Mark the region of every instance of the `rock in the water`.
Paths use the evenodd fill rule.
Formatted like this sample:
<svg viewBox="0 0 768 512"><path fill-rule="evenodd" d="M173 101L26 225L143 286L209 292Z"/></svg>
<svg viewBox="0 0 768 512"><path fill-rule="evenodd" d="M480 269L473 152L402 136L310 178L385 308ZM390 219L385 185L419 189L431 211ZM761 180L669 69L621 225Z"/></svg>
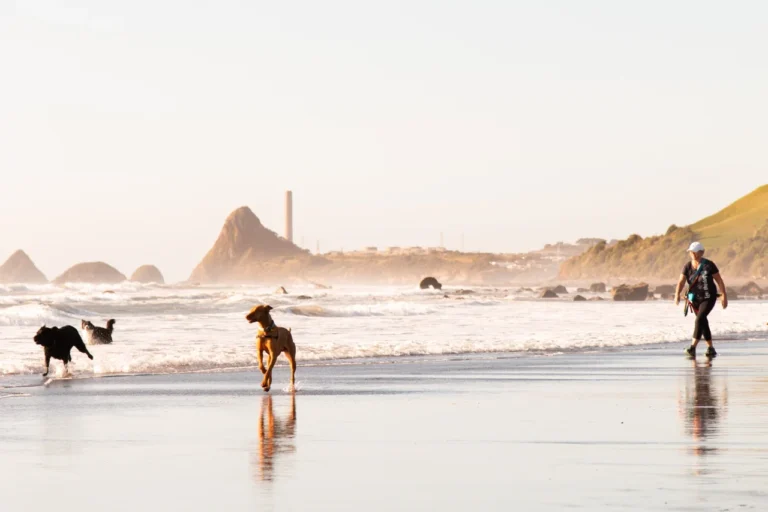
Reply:
<svg viewBox="0 0 768 512"><path fill-rule="evenodd" d="M666 294L673 295L675 291L676 287L675 285L658 285L660 286L656 286L653 293L662 295Z"/></svg>
<svg viewBox="0 0 768 512"><path fill-rule="evenodd" d="M587 299L581 295L577 295L573 297L573 301L586 301Z"/></svg>
<svg viewBox="0 0 768 512"><path fill-rule="evenodd" d="M643 301L647 300L649 294L648 291L649 286L645 283L638 283L640 284L631 285L623 284L610 290L614 301Z"/></svg>
<svg viewBox="0 0 768 512"><path fill-rule="evenodd" d="M303 295L299 295L300 296L296 297L297 299L298 300L311 300L312 298L311 296Z"/></svg>
<svg viewBox="0 0 768 512"><path fill-rule="evenodd" d="M472 290L466 289L459 289L454 292L457 295L468 295L476 293Z"/></svg>
<svg viewBox="0 0 768 512"><path fill-rule="evenodd" d="M18 250L10 256L0 268L0 283L11 284L44 284L48 282L47 278L43 274L35 265L26 253L22 250Z"/></svg>
<svg viewBox="0 0 768 512"><path fill-rule="evenodd" d="M540 298L556 298L559 296L551 289L545 289L540 292L539 297Z"/></svg>
<svg viewBox="0 0 768 512"><path fill-rule="evenodd" d="M735 289L728 287L726 287L728 300L739 300L739 293Z"/></svg>
<svg viewBox="0 0 768 512"><path fill-rule="evenodd" d="M589 289L581 287L580 287L578 288L577 289L577 293L585 293L590 291Z"/></svg>
<svg viewBox="0 0 768 512"><path fill-rule="evenodd" d="M591 292L602 293L606 292L606 287L605 283L599 282L601 283L594 283L590 285L590 290Z"/></svg>
<svg viewBox="0 0 768 512"><path fill-rule="evenodd" d="M281 286L276 289L275 289L273 293L276 294L283 295L288 294L287 290L283 287Z"/></svg>
<svg viewBox="0 0 768 512"><path fill-rule="evenodd" d="M592 301L601 301L605 300L601 297L597 296L593 297L591 297L587 300Z"/></svg>
<svg viewBox="0 0 768 512"><path fill-rule="evenodd" d="M436 278L432 277L425 277L420 283L420 289L426 289L431 288L439 290L442 289L442 285Z"/></svg>
<svg viewBox="0 0 768 512"><path fill-rule="evenodd" d="M151 283L164 284L164 279L162 274L156 266L152 265L142 265L131 275L131 281L142 283Z"/></svg>
<svg viewBox="0 0 768 512"><path fill-rule="evenodd" d="M522 287L517 290L518 293L523 293L527 292L530 293L534 291L533 289L525 287Z"/></svg>
<svg viewBox="0 0 768 512"><path fill-rule="evenodd" d="M763 289L754 282L749 282L740 288L740 293L745 296L756 297L760 297L763 293Z"/></svg>
<svg viewBox="0 0 768 512"><path fill-rule="evenodd" d="M88 262L74 265L53 281L58 284L68 283L113 284L126 281L126 276L113 267L103 262Z"/></svg>
<svg viewBox="0 0 768 512"><path fill-rule="evenodd" d="M551 288L554 293L558 294L568 294L568 291L566 287L562 285L555 285L557 286Z"/></svg>

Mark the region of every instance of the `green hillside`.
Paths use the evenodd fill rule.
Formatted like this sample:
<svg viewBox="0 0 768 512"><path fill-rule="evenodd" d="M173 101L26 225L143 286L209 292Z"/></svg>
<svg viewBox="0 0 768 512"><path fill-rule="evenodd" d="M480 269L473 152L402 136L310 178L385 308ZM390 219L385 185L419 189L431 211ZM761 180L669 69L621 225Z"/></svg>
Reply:
<svg viewBox="0 0 768 512"><path fill-rule="evenodd" d="M702 242L706 247L717 248L723 247L737 240L742 240L752 237L758 229L762 227L768 219L768 185L764 185L733 203L724 209L711 216L705 218L690 226L691 230L698 234Z"/></svg>
<svg viewBox="0 0 768 512"><path fill-rule="evenodd" d="M560 270L560 277L567 279L606 278L614 277L629 278L675 278L686 261L685 247L692 241L699 240L707 247L707 257L715 261L724 273L731 277L756 278L768 278L768 185L764 185L717 213L686 227L670 226L665 235L644 238L636 234L609 247L604 243L596 245L581 255L570 259L563 263Z"/></svg>

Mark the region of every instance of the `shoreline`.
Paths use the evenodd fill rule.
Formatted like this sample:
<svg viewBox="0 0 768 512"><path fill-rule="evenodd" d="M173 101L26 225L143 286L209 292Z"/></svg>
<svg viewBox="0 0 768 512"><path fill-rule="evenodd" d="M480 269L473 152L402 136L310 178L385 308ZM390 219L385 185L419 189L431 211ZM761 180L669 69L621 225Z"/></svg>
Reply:
<svg viewBox="0 0 768 512"><path fill-rule="evenodd" d="M336 359L311 359L304 363L299 359L298 368L308 368L366 367L371 366L435 364L451 361L492 361L500 359L552 358L573 355L591 355L659 351L670 350L671 346L679 345L681 354L690 341L686 339L634 345L582 347L517 351L447 352L443 354L425 354L394 356L387 355L362 357L340 357ZM64 377L60 375L63 368L57 359L51 363L58 373L43 377L36 373L12 373L0 375L0 390L47 385L47 381L76 380L117 378L135 378L161 376L242 373L249 374L258 372L258 365L230 366L161 372L109 373L79 372L75 369L70 376ZM755 331L750 333L737 333L730 337L723 337L715 340L715 347L735 345L739 347L743 344L768 342L768 332ZM275 367L280 369L287 368L287 363L284 357L279 357ZM42 381L37 384L32 383L16 384L19 380L28 381L39 377Z"/></svg>

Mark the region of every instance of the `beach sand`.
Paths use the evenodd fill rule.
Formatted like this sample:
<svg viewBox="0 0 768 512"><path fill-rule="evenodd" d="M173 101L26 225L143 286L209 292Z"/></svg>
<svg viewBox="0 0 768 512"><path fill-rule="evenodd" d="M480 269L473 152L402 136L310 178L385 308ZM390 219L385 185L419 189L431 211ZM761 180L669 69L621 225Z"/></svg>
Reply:
<svg viewBox="0 0 768 512"><path fill-rule="evenodd" d="M59 380L40 386L41 377L27 376L0 392L0 496L3 510L407 510L764 510L768 505L768 372L768 342L728 342L719 345L721 355L708 367L702 354L695 364L682 356L682 344L631 350L543 356L487 355L480 357L417 358L331 366L299 366L299 390L294 396L286 391L287 368L277 367L273 392L266 396L259 387L260 374L252 371Z"/></svg>

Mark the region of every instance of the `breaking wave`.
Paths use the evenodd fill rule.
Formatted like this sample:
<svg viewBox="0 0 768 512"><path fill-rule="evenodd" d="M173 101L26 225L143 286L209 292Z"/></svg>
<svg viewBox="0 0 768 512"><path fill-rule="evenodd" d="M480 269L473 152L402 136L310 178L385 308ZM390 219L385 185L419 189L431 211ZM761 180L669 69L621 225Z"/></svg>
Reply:
<svg viewBox="0 0 768 512"><path fill-rule="evenodd" d="M391 302L393 303L369 304L359 304L334 306L308 305L299 305L282 307L279 311L298 316L317 317L365 317L388 316L396 317L429 315L435 312L437 308L424 304L406 303Z"/></svg>
<svg viewBox="0 0 768 512"><path fill-rule="evenodd" d="M90 317L94 315L92 312L74 307L63 305L59 305L55 306L41 303L31 303L0 308L0 326L41 326L45 324L49 326L61 326L78 322L82 318Z"/></svg>
<svg viewBox="0 0 768 512"><path fill-rule="evenodd" d="M269 303L274 307L273 318L278 325L291 328L298 347L298 363L332 364L341 360L506 352L529 353L555 353L579 350L602 350L683 341L689 338L693 322L667 301L636 303L549 301L534 300L530 295L502 290L475 288L472 294L432 293L406 288L385 287L321 290L295 287L290 295L276 295L271 287L216 287L148 286L133 283L113 286L38 286L0 288L0 375L27 375L41 372L41 350L31 339L39 325L79 327L81 317L103 326L106 318L117 318L113 345L93 346L94 362L73 350L73 372L81 376L225 370L255 366L254 327L246 322L243 315L254 303ZM726 312L719 308L712 313L712 325L716 338L765 339L765 301L734 301ZM57 361L51 371L62 366Z"/></svg>

